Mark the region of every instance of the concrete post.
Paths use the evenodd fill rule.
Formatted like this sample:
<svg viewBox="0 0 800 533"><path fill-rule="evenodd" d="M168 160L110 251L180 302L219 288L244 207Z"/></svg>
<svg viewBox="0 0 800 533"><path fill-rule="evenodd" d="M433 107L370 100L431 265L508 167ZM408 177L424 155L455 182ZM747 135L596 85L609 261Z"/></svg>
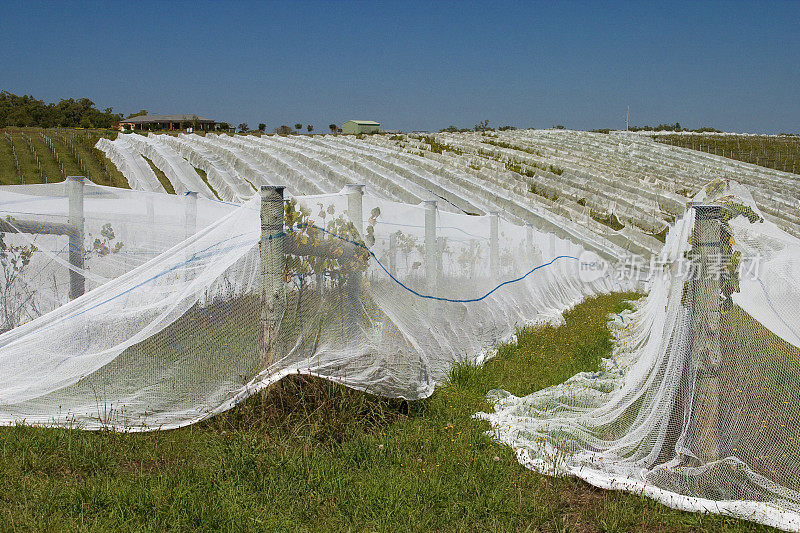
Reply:
<svg viewBox="0 0 800 533"><path fill-rule="evenodd" d="M146 230L150 236L148 243L151 248L146 250L148 260L157 255L160 248L158 247L157 243L155 227L155 216L154 201L152 196L149 192L146 197L146 209L147 223ZM152 254L148 253L152 251Z"/></svg>
<svg viewBox="0 0 800 533"><path fill-rule="evenodd" d="M275 344L284 304L284 260L283 251L285 234L284 229L284 186L261 186L261 220L260 265L261 310L260 321L261 328L260 343L260 361L262 371L276 362Z"/></svg>
<svg viewBox="0 0 800 533"><path fill-rule="evenodd" d="M542 255L540 250L534 242L534 226L531 224L526 224L526 247L530 263L532 268L542 263Z"/></svg>
<svg viewBox="0 0 800 533"><path fill-rule="evenodd" d="M361 184L348 184L345 188L345 193L347 197L347 206L348 218L357 231L362 241L364 236L363 225L363 197L365 185ZM358 319L360 303L360 297L362 290L362 276L360 272L352 271L347 274L347 283L348 303L347 316L351 324L355 324Z"/></svg>
<svg viewBox="0 0 800 533"><path fill-rule="evenodd" d="M184 240L188 240L195 235L197 228L197 204L198 192L187 191L184 196ZM194 245L188 245L186 249L185 259L186 263L183 268L184 270L184 279L188 282L191 278L190 273L194 271L189 264L194 255Z"/></svg>
<svg viewBox="0 0 800 533"><path fill-rule="evenodd" d="M437 248L438 248L436 227L437 217L437 204L435 200L424 200L425 214L425 232L424 236L425 254L425 267L426 293L432 296L436 296L437 286L437 271L436 264Z"/></svg>
<svg viewBox="0 0 800 533"><path fill-rule="evenodd" d="M526 249L529 254L531 254L534 246L533 243L533 224L526 224Z"/></svg>
<svg viewBox="0 0 800 533"><path fill-rule="evenodd" d="M396 267L397 245L397 232L392 232L389 237L389 271L392 277L397 277Z"/></svg>
<svg viewBox="0 0 800 533"><path fill-rule="evenodd" d="M84 269L84 176L68 176L66 182L69 207L68 223L72 228L69 238L69 261L71 266L70 273L70 300L77 298L85 294L85 278L81 271Z"/></svg>
<svg viewBox="0 0 800 533"><path fill-rule="evenodd" d="M694 400L692 404L692 431L694 450L702 465L719 459L719 372L722 357L720 335L721 309L720 295L721 287L721 205L692 205L695 211L695 221L692 244L694 252L694 277L690 280L692 292L692 328L691 361L694 372Z"/></svg>
<svg viewBox="0 0 800 533"><path fill-rule="evenodd" d="M347 196L347 203L348 217L355 227L359 234L363 236L363 197L365 185L361 184L348 184L345 188L345 193Z"/></svg>
<svg viewBox="0 0 800 533"><path fill-rule="evenodd" d="M189 191L185 193L184 200L184 211L185 233L185 239L187 239L195 234L197 229L197 210L198 192Z"/></svg>
<svg viewBox="0 0 800 533"><path fill-rule="evenodd" d="M443 263L443 256L446 245L446 237L437 237L436 258L436 269L438 278L441 278L442 276L444 266Z"/></svg>
<svg viewBox="0 0 800 533"><path fill-rule="evenodd" d="M499 249L499 214L496 210L489 213L490 223L490 270L492 279L496 281L499 279L500 268Z"/></svg>

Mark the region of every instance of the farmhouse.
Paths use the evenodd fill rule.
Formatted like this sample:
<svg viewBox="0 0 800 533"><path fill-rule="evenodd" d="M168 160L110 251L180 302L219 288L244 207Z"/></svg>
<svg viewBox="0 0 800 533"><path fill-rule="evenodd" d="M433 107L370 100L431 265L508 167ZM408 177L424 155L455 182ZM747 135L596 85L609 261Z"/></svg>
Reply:
<svg viewBox="0 0 800 533"><path fill-rule="evenodd" d="M125 129L136 130L173 130L191 127L197 130L202 130L206 131L218 129L220 123L208 118L201 117L195 114L153 115L148 114L129 118L121 120L118 125L118 129L123 132Z"/></svg>
<svg viewBox="0 0 800 533"><path fill-rule="evenodd" d="M349 120L342 125L342 133L347 134L374 133L378 133L380 129L380 123L372 121L360 120Z"/></svg>

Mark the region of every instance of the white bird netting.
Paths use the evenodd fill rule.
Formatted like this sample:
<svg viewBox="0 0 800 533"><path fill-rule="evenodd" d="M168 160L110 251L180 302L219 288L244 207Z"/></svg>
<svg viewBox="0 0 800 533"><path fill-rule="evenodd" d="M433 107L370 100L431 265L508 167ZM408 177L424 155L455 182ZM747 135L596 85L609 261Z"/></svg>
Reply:
<svg viewBox="0 0 800 533"><path fill-rule="evenodd" d="M209 200L152 193L86 186L84 269L71 264L66 236L4 232L4 267L12 268L10 260L30 249L28 261L5 292L16 293L17 313L0 339L0 421L136 430L179 427L218 413L291 372L312 374L381 395L414 399L429 396L455 360L479 360L522 325L553 320L587 295L616 288L609 276L586 285L578 279L577 258L583 249L567 241L490 216L470 216L441 212L424 205L411 206L364 195L358 225L351 222L348 209L353 193L299 197L286 202L286 234L278 235L287 252L280 257L281 300L273 319L278 322L270 357L265 359L260 345L263 330L259 246L261 237L260 204L257 196L240 206ZM46 225L69 218L64 184L4 190L2 209L12 228L34 219ZM86 279L87 293L69 302L70 270ZM546 265L520 280L490 292L503 282L520 278L539 265ZM426 217L434 216L435 232L426 234Z"/></svg>
<svg viewBox="0 0 800 533"><path fill-rule="evenodd" d="M522 325L559 322L562 312L592 294L637 287L637 279L609 271L584 270L591 257L581 245L495 215L470 216L437 209L432 202L412 205L356 191L279 199L270 219L257 195L239 205L195 197L87 186L85 191L83 267L76 267L65 236L31 231L31 220L51 229L70 221L67 189L61 185L3 188L1 199L5 321L0 339L0 423L50 424L135 431L185 426L223 411L290 373L310 374L385 396L419 399L430 395L455 361L480 362ZM718 180L707 187L708 199L725 207L717 238L699 234L692 210L673 225L659 257L650 263L649 297L612 322L617 346L601 372L581 373L565 383L521 399L495 390L496 412L481 415L492 423L494 436L515 448L522 463L547 473L576 475L598 486L642 492L675 507L724 513L787 528L800 528L798 386L800 241L761 216L747 190ZM690 266L718 267L718 285L703 284ZM69 290L78 273L88 292L70 301ZM713 247L721 254L715 264L708 256ZM208 158L208 176L217 164Z"/></svg>
<svg viewBox="0 0 800 533"><path fill-rule="evenodd" d="M761 217L748 193L736 185L726 189L718 184L710 199L724 206L723 220L733 213L744 213L727 222L729 232L723 231L718 290L710 300L717 308L705 309L695 299L703 279L713 279L715 273L684 268L702 238L691 215L673 227L659 261L661 273L652 280L650 294L631 312L620 315L610 323L616 338L616 349L600 371L580 373L562 384L521 398L500 390L489 392L496 411L478 415L492 423L492 435L513 447L524 465L551 475L575 475L598 487L642 493L675 508L725 514L791 530L800 530L800 385L797 380L800 355L800 314L796 303L800 297L800 242ZM709 337L716 348L707 350ZM725 240L732 247L725 253Z"/></svg>

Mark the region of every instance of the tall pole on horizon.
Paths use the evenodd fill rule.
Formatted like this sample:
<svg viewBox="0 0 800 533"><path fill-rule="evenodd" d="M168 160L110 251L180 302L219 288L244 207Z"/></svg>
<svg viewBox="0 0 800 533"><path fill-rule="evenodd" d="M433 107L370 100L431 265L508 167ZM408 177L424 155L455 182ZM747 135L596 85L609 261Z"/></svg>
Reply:
<svg viewBox="0 0 800 533"><path fill-rule="evenodd" d="M629 131L629 110L630 110L629 106L627 106L626 119L626 131Z"/></svg>

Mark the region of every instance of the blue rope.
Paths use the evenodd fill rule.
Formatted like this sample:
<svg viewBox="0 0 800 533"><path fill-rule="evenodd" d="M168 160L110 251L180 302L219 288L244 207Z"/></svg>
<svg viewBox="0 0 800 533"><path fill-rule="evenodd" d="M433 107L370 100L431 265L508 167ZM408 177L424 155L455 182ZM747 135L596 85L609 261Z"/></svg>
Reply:
<svg viewBox="0 0 800 533"><path fill-rule="evenodd" d="M310 224L302 224L298 227L311 227L333 236L343 241L365 249L387 275L392 280L409 292L421 298L454 303L469 303L483 300L504 286L521 281L534 272L540 269L551 265L558 260L563 259L579 260L573 256L557 256L549 262L535 267L520 277L501 283L480 297L467 299L456 299L439 297L423 294L409 287L390 273L386 267L380 262L375 254L362 242L344 238L323 228ZM202 259L243 246L239 245L229 246L216 251L208 251L222 244L247 235L246 233L242 233L213 244L196 252L192 257L183 262L176 264L164 271L160 272L112 297L106 299L81 311L76 312L52 323L44 328L50 328L63 321L80 316L100 306L110 302L138 288L197 260ZM266 237L266 241L286 236L292 232L290 228L290 232L282 232Z"/></svg>
<svg viewBox="0 0 800 533"><path fill-rule="evenodd" d="M563 259L571 259L577 261L578 257L562 255L556 257L549 262L538 266L530 270L520 277L500 283L500 284L480 297L467 299L456 299L439 297L423 294L409 287L390 273L388 269L384 266L373 252L362 242L347 239L331 232L325 229L312 224L301 224L297 227L312 227L325 233L333 236L345 242L347 242L365 249L387 275L395 282L409 292L421 298L456 303L468 303L481 301L504 286L513 283L521 281L534 272L552 264L558 260ZM285 234L277 234L272 238L284 235Z"/></svg>

